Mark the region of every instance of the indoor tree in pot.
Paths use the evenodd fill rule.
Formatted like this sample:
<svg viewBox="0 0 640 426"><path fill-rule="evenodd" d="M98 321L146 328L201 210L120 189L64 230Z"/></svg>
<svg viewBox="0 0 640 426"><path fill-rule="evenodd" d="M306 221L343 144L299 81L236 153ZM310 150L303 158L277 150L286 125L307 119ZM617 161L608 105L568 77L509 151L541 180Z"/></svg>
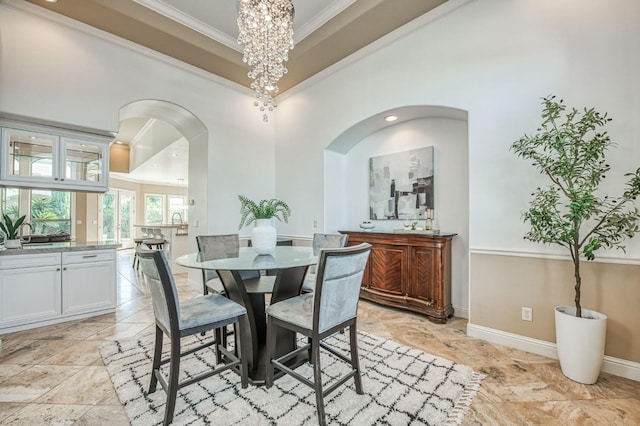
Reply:
<svg viewBox="0 0 640 426"><path fill-rule="evenodd" d="M252 246L258 254L271 254L275 249L277 241L277 234L272 219L275 218L283 222L287 223L291 213L288 205L283 201L276 199L264 199L256 203L245 196L238 195L241 205L240 209L241 217L239 229L250 225L255 222L255 226L252 230L251 240Z"/></svg>
<svg viewBox="0 0 640 426"><path fill-rule="evenodd" d="M523 219L530 224L530 230L524 235L529 241L560 245L570 252L573 263L575 283L575 307L555 307L557 350L563 374L573 380L583 383L591 384L597 381L603 359L606 327L606 316L601 313L582 308L580 301L582 284L580 270L581 256L588 260L594 260L597 249L606 248L624 249L623 241L634 236L638 230L639 210L633 205L640 192L640 169L625 175L629 179L621 196L613 197L602 194L598 187L611 167L605 160L605 151L614 145L604 128L611 119L591 108L580 111L574 108L567 110L562 100L556 101L554 96L543 98L542 124L535 135L525 135L511 145L511 150L521 157L527 160L552 182L548 186L534 190L528 210L523 213Z"/></svg>
<svg viewBox="0 0 640 426"><path fill-rule="evenodd" d="M21 226L25 220L26 216L22 216L15 220L15 222L6 214L1 215L3 219L0 223L0 230L4 235L5 239L4 244L6 248L21 248L21 243L19 237L19 232Z"/></svg>

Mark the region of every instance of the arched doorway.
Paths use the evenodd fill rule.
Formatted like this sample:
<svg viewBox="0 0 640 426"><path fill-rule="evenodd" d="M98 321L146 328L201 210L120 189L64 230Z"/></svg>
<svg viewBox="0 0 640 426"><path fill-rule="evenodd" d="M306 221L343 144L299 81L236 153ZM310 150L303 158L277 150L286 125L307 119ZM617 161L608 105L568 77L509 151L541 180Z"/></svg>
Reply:
<svg viewBox="0 0 640 426"><path fill-rule="evenodd" d="M207 229L206 199L207 189L207 179L201 179L201 170L191 167L195 157L207 157L208 147L208 131L205 125L194 114L182 107L170 102L158 100L139 100L123 106L120 111L120 122L130 119L141 118L149 118L164 122L177 130L189 144L189 153L196 151L198 155L189 155L189 188L188 197L190 206L189 211L190 225L194 224L200 228Z"/></svg>

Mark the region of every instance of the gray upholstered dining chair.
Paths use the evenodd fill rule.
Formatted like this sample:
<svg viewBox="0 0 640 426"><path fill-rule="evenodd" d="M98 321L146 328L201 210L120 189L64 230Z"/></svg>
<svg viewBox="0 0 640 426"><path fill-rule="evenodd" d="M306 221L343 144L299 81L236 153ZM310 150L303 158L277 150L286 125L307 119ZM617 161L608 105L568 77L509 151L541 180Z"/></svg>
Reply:
<svg viewBox="0 0 640 426"><path fill-rule="evenodd" d="M172 423L174 414L178 389L227 370L232 369L239 373L242 387L246 388L248 384L248 363L246 357L242 357L242 347L247 347L248 343L245 338L237 339L240 343L234 352L230 351L217 340L210 341L181 353L181 338L198 334L205 331L219 329L238 322L248 314L244 307L219 294L210 294L183 301L179 300L173 276L163 251L142 250L138 253L141 269L149 285L155 319L155 343L151 377L148 394L155 392L158 381L167 395L167 400L163 425ZM199 375L179 382L180 361L182 356L213 346L216 353L224 356L225 364L216 363L216 367ZM170 357L162 360L163 338L166 333L170 340ZM167 380L161 371L161 366L169 362L169 375ZM247 335L241 331L240 336Z"/></svg>
<svg viewBox="0 0 640 426"><path fill-rule="evenodd" d="M273 386L275 368L289 375L314 389L319 423L325 425L324 397L353 377L357 394L363 394L357 347L357 333L356 326L358 302L361 282L372 246L366 242L355 246L331 249L320 249L315 292L304 294L272 304L267 309L267 354L270 361L267 366L266 387ZM322 368L320 354L321 347L351 365L351 371L335 381L332 385L324 390L321 378ZM301 334L308 337L309 343L275 359L277 328L284 328ZM289 367L285 363L306 350L310 355L310 361L313 366L313 380L308 379ZM322 341L327 337L347 328L350 330L350 358Z"/></svg>
<svg viewBox="0 0 640 426"><path fill-rule="evenodd" d="M208 260L238 256L239 252L239 234L223 234L219 235L200 235L196 236L196 240L199 253L204 254ZM202 269L203 285L203 295L214 293L224 295L226 294L222 283L215 270L206 269ZM261 275L259 270L248 270L239 272L241 278L249 284L257 285ZM226 346L228 337L234 334L234 331L226 327L215 331L216 339ZM222 361L218 353L217 362Z"/></svg>
<svg viewBox="0 0 640 426"><path fill-rule="evenodd" d="M233 257L238 256L239 250L239 234L226 234L222 235L201 235L195 236L199 253L206 253L208 259L213 259ZM215 270L202 269L203 283L203 294L214 293L224 294L224 289L219 279ZM256 270L249 270L245 271L241 271L240 275L242 279L256 278L260 277L260 271Z"/></svg>
<svg viewBox="0 0 640 426"><path fill-rule="evenodd" d="M320 249L325 248L338 248L347 246L349 236L346 234L329 234L315 233L313 236L312 246L315 255L317 255ZM307 274L303 283L302 290L303 293L309 293L314 291L316 278L315 276L316 270L316 266L311 266Z"/></svg>

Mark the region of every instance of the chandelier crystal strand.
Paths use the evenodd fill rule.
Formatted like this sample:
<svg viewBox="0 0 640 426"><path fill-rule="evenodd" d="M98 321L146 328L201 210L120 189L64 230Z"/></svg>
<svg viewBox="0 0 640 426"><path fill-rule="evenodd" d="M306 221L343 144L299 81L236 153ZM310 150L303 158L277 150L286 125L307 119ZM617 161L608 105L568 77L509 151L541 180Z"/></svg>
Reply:
<svg viewBox="0 0 640 426"><path fill-rule="evenodd" d="M247 63L250 68L248 75L253 81L250 86L256 93L257 100L253 103L263 112L263 121L268 122L268 113L274 110L277 106L273 98L279 91L277 83L283 75L287 73L287 69L284 64L288 59L288 51L293 48L293 24L294 8L291 0L239 0L239 15L237 20L239 29L238 42L244 46L243 62Z"/></svg>

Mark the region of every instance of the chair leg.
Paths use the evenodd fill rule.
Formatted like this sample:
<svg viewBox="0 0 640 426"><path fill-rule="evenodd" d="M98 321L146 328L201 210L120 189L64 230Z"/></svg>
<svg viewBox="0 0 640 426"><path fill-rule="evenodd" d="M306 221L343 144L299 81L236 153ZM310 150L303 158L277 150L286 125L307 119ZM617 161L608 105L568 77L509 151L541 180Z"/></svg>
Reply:
<svg viewBox="0 0 640 426"><path fill-rule="evenodd" d="M171 338L170 368L167 393L167 400L163 425L168 425L172 422L174 414L178 387L180 360L180 336L175 336Z"/></svg>
<svg viewBox="0 0 640 426"><path fill-rule="evenodd" d="M152 368L151 379L149 387L148 394L154 393L156 389L157 385L157 379L156 372L159 372L160 365L161 361L163 341L163 332L157 325L156 327L155 344L153 361L152 364Z"/></svg>
<svg viewBox="0 0 640 426"><path fill-rule="evenodd" d="M354 323L349 326L350 332L350 343L351 363L352 367L356 372L354 377L356 392L358 394L363 394L361 375L358 352L357 339L357 333L356 324Z"/></svg>
<svg viewBox="0 0 640 426"><path fill-rule="evenodd" d="M215 354L216 360L216 364L219 365L222 363L222 354L220 350L219 351L218 346L224 346L226 349L226 343L227 342L223 343L222 338L222 328L217 328L214 330L214 334L216 343L216 349ZM200 334L204 336L204 332Z"/></svg>
<svg viewBox="0 0 640 426"><path fill-rule="evenodd" d="M318 420L320 426L325 426L326 422L324 406L323 390L321 378L320 349L320 344L319 339L313 339L311 348L312 354L311 360L312 360L314 376L314 388L316 401Z"/></svg>
<svg viewBox="0 0 640 426"><path fill-rule="evenodd" d="M229 333L228 330L228 326L226 326L221 328L221 338L222 343L226 348L228 344L228 337Z"/></svg>
<svg viewBox="0 0 640 426"><path fill-rule="evenodd" d="M274 373L274 367L271 360L275 358L275 326L272 321L271 317L267 314L267 321L266 352L267 359L265 383L266 387L269 388L273 385Z"/></svg>
<svg viewBox="0 0 640 426"><path fill-rule="evenodd" d="M237 341L239 340L240 342L239 348L236 348L237 355L241 361L240 371L241 375L241 385L243 389L248 388L248 358L245 354L250 343L248 333L238 330L242 327L238 322L238 326L236 335L240 337Z"/></svg>
<svg viewBox="0 0 640 426"><path fill-rule="evenodd" d="M205 282L203 280L203 295L205 296L209 294L208 289ZM216 363L220 363L220 359L218 355L218 351L216 349ZM218 343L221 341L219 340L218 339L218 335L217 333L213 335L215 335L216 341ZM200 333L200 336L205 336L206 332L205 333L204 331Z"/></svg>

